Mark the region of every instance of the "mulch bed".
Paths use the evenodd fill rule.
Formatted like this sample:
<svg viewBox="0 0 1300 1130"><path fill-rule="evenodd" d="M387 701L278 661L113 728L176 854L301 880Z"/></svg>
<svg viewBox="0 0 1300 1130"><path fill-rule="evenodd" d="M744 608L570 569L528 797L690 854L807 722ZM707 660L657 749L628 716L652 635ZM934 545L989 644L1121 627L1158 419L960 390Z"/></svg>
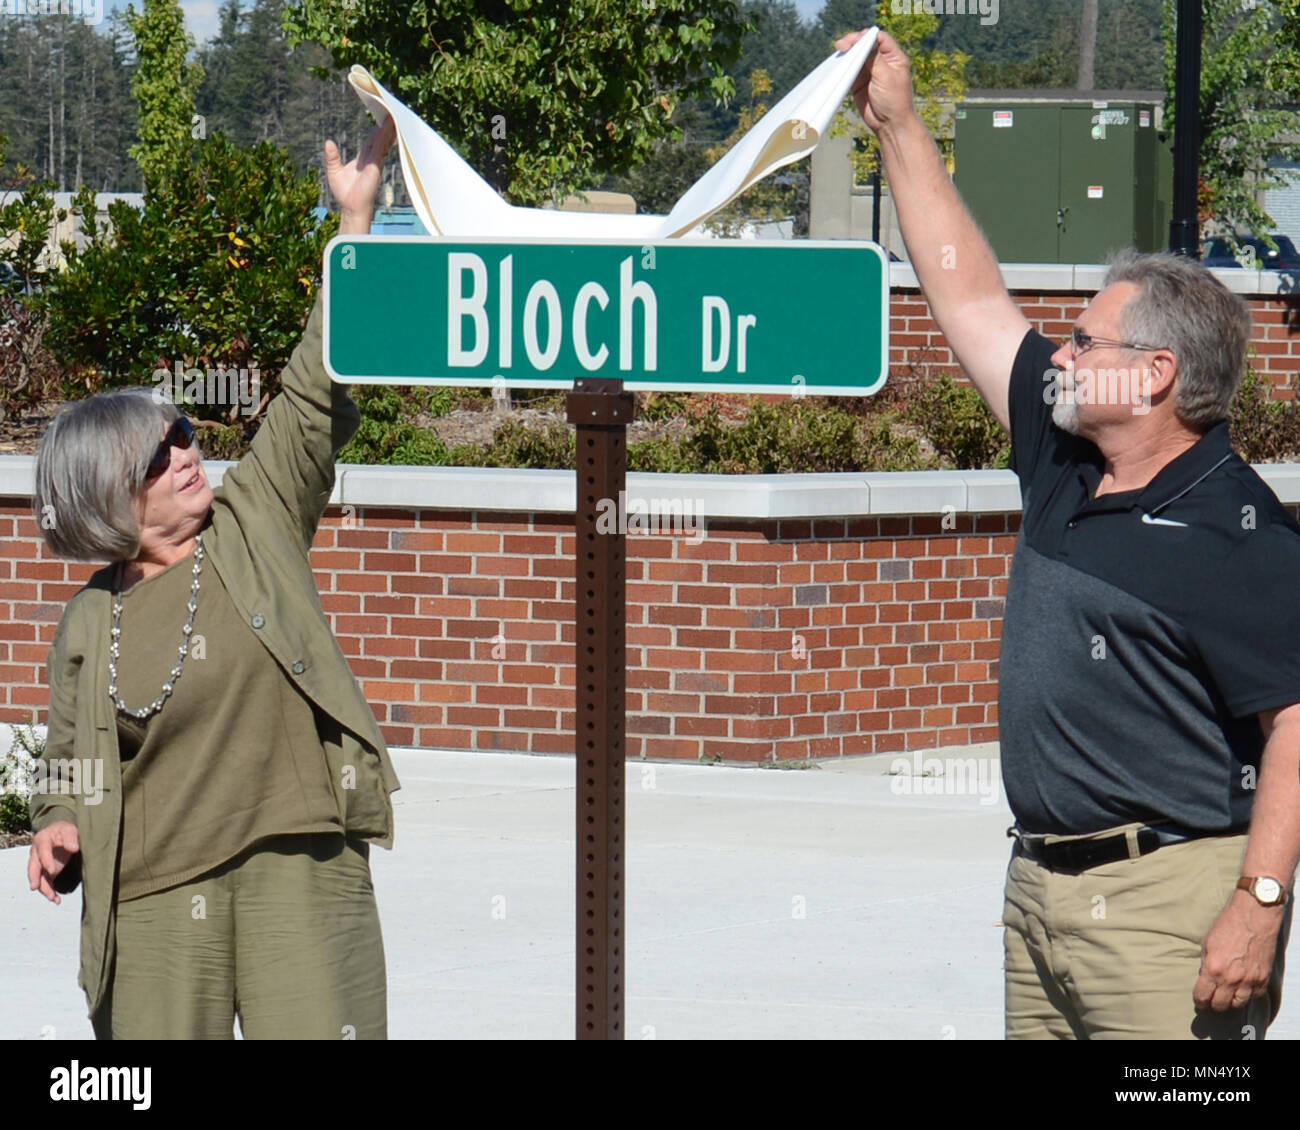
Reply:
<svg viewBox="0 0 1300 1130"><path fill-rule="evenodd" d="M30 845L32 838L32 832L21 832L19 833L6 833L0 834L0 849L12 847L20 847Z"/></svg>

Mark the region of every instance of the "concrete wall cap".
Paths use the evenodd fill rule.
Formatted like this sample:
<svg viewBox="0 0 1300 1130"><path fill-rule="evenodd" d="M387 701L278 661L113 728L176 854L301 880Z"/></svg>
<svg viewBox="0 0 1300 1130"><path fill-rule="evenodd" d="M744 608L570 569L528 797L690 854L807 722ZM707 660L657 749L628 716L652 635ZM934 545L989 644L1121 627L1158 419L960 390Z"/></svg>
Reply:
<svg viewBox="0 0 1300 1130"><path fill-rule="evenodd" d="M1021 509L1017 476L1006 470L871 472L763 475L693 475L629 473L627 498L647 503L691 502L691 513L712 518L764 519L919 514L1017 512ZM575 489L574 472L558 470L344 465L339 465L331 504L412 509L513 512L572 513ZM35 456L0 456L0 498L30 500L33 488ZM1284 504L1300 504L1300 464L1261 464L1255 468ZM204 462L211 484L218 485L232 462L209 460Z"/></svg>

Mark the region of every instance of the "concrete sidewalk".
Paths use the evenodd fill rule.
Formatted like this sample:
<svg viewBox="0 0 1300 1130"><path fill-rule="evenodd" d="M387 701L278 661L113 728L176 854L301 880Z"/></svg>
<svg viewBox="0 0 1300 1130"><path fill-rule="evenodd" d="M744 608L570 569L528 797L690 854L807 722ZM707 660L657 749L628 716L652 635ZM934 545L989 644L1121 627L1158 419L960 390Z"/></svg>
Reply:
<svg viewBox="0 0 1300 1130"><path fill-rule="evenodd" d="M981 775L956 795L928 793L941 779L888 775L894 754L786 770L634 762L627 769L628 852L626 1013L628 1038L763 1038L1001 1039L1002 1033L1001 887L1009 851L1006 799ZM393 757L404 787L396 796L396 849L372 849L371 861L386 943L391 1038L572 1038L574 1031L574 761L569 758L395 750ZM90 1038L91 1032L76 979L80 897L55 907L26 890L26 848L0 852L0 938L6 957L0 976L0 1038ZM1287 1002L1269 1038L1300 1036L1300 1007ZM988 746L899 757L980 758L985 770L997 768Z"/></svg>

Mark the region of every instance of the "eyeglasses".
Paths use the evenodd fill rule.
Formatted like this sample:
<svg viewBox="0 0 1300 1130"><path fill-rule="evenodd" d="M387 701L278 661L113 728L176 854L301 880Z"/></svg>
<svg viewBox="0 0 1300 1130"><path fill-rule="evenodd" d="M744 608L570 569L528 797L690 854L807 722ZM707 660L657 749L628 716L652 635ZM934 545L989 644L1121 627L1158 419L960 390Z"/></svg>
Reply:
<svg viewBox="0 0 1300 1130"><path fill-rule="evenodd" d="M171 427L155 453L145 473L145 481L153 480L163 474L169 466L171 458L170 450L173 446L182 450L189 449L193 440L194 428L186 417L180 415Z"/></svg>
<svg viewBox="0 0 1300 1130"><path fill-rule="evenodd" d="M1151 351L1163 348L1090 336L1076 327L1071 329L1071 342L1076 355L1087 351L1098 346L1107 346L1145 351Z"/></svg>

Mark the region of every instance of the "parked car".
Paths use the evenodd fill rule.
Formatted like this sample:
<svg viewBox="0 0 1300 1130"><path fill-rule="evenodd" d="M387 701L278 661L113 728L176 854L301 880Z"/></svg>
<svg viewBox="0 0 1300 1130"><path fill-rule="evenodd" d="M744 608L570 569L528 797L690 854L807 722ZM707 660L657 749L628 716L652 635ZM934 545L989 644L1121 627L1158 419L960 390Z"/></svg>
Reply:
<svg viewBox="0 0 1300 1130"><path fill-rule="evenodd" d="M1207 268L1248 268L1287 271L1300 271L1300 254L1291 238L1284 234L1274 233L1270 236L1277 245L1276 250L1271 248L1259 237L1244 235L1239 236L1240 250L1234 256L1229 240L1225 238L1215 238L1208 241L1201 262Z"/></svg>

